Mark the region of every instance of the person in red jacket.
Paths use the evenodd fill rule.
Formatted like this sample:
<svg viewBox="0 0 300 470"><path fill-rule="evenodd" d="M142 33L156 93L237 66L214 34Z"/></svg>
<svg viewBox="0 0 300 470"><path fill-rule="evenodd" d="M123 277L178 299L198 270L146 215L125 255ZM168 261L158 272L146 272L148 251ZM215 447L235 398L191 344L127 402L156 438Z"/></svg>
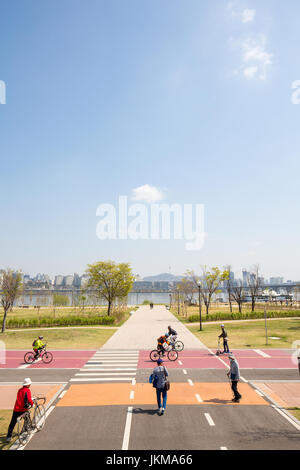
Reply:
<svg viewBox="0 0 300 470"><path fill-rule="evenodd" d="M30 387L32 383L31 378L25 378L23 383L23 387L18 390L17 395L16 401L14 407L12 416L11 421L9 425L7 436L7 442L11 441L12 433L17 421L18 417L28 410L28 408L34 404L32 400Z"/></svg>

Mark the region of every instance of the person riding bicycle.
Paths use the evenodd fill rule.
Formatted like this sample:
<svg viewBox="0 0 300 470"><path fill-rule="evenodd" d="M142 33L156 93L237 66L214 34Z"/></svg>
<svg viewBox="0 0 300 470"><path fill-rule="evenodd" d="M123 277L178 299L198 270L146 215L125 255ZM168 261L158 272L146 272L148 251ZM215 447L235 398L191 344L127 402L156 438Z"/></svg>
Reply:
<svg viewBox="0 0 300 470"><path fill-rule="evenodd" d="M168 330L170 341L170 342L175 343L175 342L177 339L177 332L170 326L168 326Z"/></svg>
<svg viewBox="0 0 300 470"><path fill-rule="evenodd" d="M168 339L169 335L167 332L165 335L160 336L157 340L158 344L157 346L157 350L160 351L164 352L165 350L164 345L169 343Z"/></svg>
<svg viewBox="0 0 300 470"><path fill-rule="evenodd" d="M30 387L32 383L31 378L25 378L23 383L23 387L18 390L17 395L16 401L14 406L13 413L9 426L6 440L10 443L11 439L12 433L17 421L17 418L27 411L30 407L34 405L31 394Z"/></svg>
<svg viewBox="0 0 300 470"><path fill-rule="evenodd" d="M34 340L33 345L32 343L33 350L35 354L35 359L37 359L40 354L40 352L44 349L45 345L45 343L41 340L43 340L43 336L39 336L38 339Z"/></svg>

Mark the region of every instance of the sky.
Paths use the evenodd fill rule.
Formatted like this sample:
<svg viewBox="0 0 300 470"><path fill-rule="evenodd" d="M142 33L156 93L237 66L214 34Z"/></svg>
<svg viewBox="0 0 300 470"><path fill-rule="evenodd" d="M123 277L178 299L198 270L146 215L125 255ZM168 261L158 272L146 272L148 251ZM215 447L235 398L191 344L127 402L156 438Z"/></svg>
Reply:
<svg viewBox="0 0 300 470"><path fill-rule="evenodd" d="M282 276L286 279L299 280L300 251L299 244L300 106L295 82L300 79L300 57L299 0L291 0L287 3L271 0L206 0L150 0L63 0L1 0L0 57L0 122L1 194L0 266L21 269L25 273L71 274L75 272L82 274L89 263L106 260L131 263L134 273L144 276L170 271L178 276L190 268L199 273L201 265L222 266L229 264L237 274L258 264L264 277ZM138 203L149 209L152 203L204 205L205 242L200 250L186 251L185 240L100 239L97 235L97 208L104 203L114 206L117 214L119 196L128 196L128 205Z"/></svg>

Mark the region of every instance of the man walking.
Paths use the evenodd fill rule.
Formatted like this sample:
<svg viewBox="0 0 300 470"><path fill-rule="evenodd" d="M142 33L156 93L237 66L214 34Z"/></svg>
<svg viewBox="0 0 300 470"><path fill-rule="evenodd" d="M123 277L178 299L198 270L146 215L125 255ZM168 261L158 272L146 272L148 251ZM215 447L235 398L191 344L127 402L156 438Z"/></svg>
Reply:
<svg viewBox="0 0 300 470"><path fill-rule="evenodd" d="M12 433L17 421L17 418L23 414L28 408L34 404L32 400L30 388L32 382L30 378L25 378L23 383L23 387L18 390L17 396L10 424L9 425L6 441L10 443L11 439Z"/></svg>
<svg viewBox="0 0 300 470"><path fill-rule="evenodd" d="M231 385L233 393L234 393L234 398L231 400L236 403L239 403L242 397L239 392L238 393L237 387L240 377L239 367L238 363L235 358L231 353L228 357L229 357L230 361L230 369L228 373L227 374L231 381Z"/></svg>

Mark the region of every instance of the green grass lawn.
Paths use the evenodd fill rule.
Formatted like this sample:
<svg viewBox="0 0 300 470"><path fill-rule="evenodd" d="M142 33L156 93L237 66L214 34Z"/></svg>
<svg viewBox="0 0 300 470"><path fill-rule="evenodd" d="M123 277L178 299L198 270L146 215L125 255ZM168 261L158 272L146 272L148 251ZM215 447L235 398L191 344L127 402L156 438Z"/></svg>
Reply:
<svg viewBox="0 0 300 470"><path fill-rule="evenodd" d="M59 329L44 329L33 331L29 331L23 330L14 332L7 330L4 334L0 333L0 340L5 342L6 349L32 349L31 345L33 341L37 336L42 335L47 343L48 350L55 349L98 349L118 330L113 328L99 328L87 327L77 329L73 328Z"/></svg>
<svg viewBox="0 0 300 470"><path fill-rule="evenodd" d="M12 414L12 410L0 410L0 450L7 450L13 443L16 439L17 437L16 432L17 426L15 427L14 432L12 437L12 441L8 444L6 444L6 437L8 428L11 418Z"/></svg>
<svg viewBox="0 0 300 470"><path fill-rule="evenodd" d="M293 342L300 339L300 319L284 319L282 320L273 320L268 322L268 345L266 345L265 328L265 324L261 321L257 321L233 323L224 323L228 335L229 349L250 348L291 348ZM221 332L220 323L214 324L203 324L203 330L201 333L198 325L186 325L190 331L196 335L208 348L217 348L218 336ZM273 340L269 337L277 337L282 338L279 340Z"/></svg>
<svg viewBox="0 0 300 470"><path fill-rule="evenodd" d="M289 413L293 415L296 419L298 419L299 422L300 420L300 410L299 408L295 408L289 409L289 408L287 409Z"/></svg>

